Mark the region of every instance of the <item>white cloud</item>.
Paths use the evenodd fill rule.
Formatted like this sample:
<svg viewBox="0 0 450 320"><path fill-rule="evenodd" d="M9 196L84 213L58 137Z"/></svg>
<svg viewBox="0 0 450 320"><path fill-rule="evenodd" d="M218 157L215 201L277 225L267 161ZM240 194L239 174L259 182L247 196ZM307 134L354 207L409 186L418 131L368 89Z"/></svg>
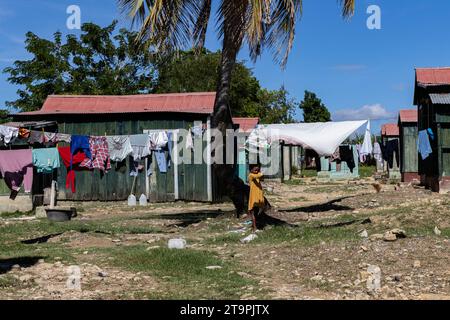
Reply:
<svg viewBox="0 0 450 320"><path fill-rule="evenodd" d="M391 119L395 118L395 114L387 110L380 104L375 104L371 105L365 105L360 108L356 109L343 109L333 112L333 120L337 121L358 120L364 120L368 119L373 120L384 120Z"/></svg>
<svg viewBox="0 0 450 320"><path fill-rule="evenodd" d="M341 65L336 65L332 67L333 70L340 71L357 71L361 70L366 69L366 67L365 65L355 64L343 64Z"/></svg>

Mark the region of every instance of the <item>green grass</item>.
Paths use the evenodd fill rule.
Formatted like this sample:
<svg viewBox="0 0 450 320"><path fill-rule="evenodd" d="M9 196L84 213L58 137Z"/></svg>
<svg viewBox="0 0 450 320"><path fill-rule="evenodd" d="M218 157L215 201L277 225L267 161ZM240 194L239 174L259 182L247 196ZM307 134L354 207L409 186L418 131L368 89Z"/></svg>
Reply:
<svg viewBox="0 0 450 320"><path fill-rule="evenodd" d="M292 179L290 180L286 180L285 179L284 184L289 185L303 185L306 183L303 180L299 179Z"/></svg>
<svg viewBox="0 0 450 320"><path fill-rule="evenodd" d="M26 216L30 216L34 215L34 211L30 211L26 212L14 211L16 212L4 212L0 213L0 218L6 218L4 219L11 218L17 218Z"/></svg>
<svg viewBox="0 0 450 320"><path fill-rule="evenodd" d="M359 168L359 174L361 178L363 178L372 177L376 171L376 166L371 166L361 165Z"/></svg>
<svg viewBox="0 0 450 320"><path fill-rule="evenodd" d="M317 177L317 170L315 169L305 169L303 170L302 170L300 174L302 175L300 176L307 177Z"/></svg>
<svg viewBox="0 0 450 320"><path fill-rule="evenodd" d="M244 287L250 285L254 286L258 283L252 280L244 278L235 272L239 268L229 262L224 262L211 252L188 249L178 250L173 250L166 248L162 248L146 251L144 246L132 246L134 247L108 249L107 253L112 255L115 259L111 262L116 266L135 272L143 272L153 276L166 283L165 293L158 298L171 299L239 299L241 295L246 291ZM214 265L223 267L221 269L210 270L205 267ZM155 294L149 293L150 297L155 298Z"/></svg>

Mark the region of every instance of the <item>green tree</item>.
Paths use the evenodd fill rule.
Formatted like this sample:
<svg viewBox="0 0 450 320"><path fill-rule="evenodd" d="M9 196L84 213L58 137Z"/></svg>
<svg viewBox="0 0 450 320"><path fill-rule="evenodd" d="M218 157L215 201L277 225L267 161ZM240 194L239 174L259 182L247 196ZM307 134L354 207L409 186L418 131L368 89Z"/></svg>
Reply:
<svg viewBox="0 0 450 320"><path fill-rule="evenodd" d="M196 92L215 91L217 87L219 67L221 54L220 52L211 52L203 48L200 53L194 50L177 52L174 57L166 58L157 63L157 67L159 76L156 87L156 92L161 93L184 92ZM238 62L233 72L230 93L230 106L233 116L240 116L245 114L245 110L251 108L259 99L258 95L261 88L259 82L254 76L251 70L245 66L244 62Z"/></svg>
<svg viewBox="0 0 450 320"><path fill-rule="evenodd" d="M92 23L82 24L82 34L78 37L72 34L68 35L63 43L61 32L56 32L52 40L43 39L31 32L26 33L26 50L32 55L29 60L15 61L12 67L5 68L4 72L9 74L8 81L13 84L20 86L17 100L6 102L7 107L25 111L32 111L40 108L49 94L88 94L97 95L101 94L116 95L147 93L154 89L156 77L151 54L138 48L136 44L136 33L123 29L115 33L117 20L110 25L104 28Z"/></svg>
<svg viewBox="0 0 450 320"><path fill-rule="evenodd" d="M327 108L317 96L314 92L305 91L304 100L300 103L300 107L303 111L304 122L310 123L313 122L326 122L331 121L331 117L330 113Z"/></svg>

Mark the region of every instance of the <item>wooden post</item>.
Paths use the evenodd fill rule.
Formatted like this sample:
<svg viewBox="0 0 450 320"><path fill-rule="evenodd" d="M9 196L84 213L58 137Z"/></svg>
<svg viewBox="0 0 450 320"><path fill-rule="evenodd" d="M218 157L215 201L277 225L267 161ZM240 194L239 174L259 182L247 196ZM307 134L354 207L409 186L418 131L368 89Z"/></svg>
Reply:
<svg viewBox="0 0 450 320"><path fill-rule="evenodd" d="M207 129L206 133L207 139L207 151L206 149L207 155L207 184L207 198L209 202L213 202L212 189L212 183L211 152L211 123L210 125L211 120L208 116L207 123Z"/></svg>
<svg viewBox="0 0 450 320"><path fill-rule="evenodd" d="M178 130L174 130L172 135L173 139L173 143L172 158L172 164L174 167L174 196L175 200L179 200L179 189L178 168L178 161L179 157L178 142Z"/></svg>
<svg viewBox="0 0 450 320"><path fill-rule="evenodd" d="M56 181L52 181L51 186L50 203L50 209L53 209L55 207L56 197Z"/></svg>

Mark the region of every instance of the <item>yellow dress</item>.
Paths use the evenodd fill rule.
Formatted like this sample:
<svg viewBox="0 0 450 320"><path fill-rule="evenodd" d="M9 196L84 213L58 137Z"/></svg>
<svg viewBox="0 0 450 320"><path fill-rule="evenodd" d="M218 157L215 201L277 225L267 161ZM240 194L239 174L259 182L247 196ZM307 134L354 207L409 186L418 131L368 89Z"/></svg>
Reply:
<svg viewBox="0 0 450 320"><path fill-rule="evenodd" d="M250 173L248 177L250 188L250 192L248 204L248 209L249 211L253 209L255 207L263 207L265 202L264 199L263 190L260 181L264 174L260 173L254 174L255 173Z"/></svg>

